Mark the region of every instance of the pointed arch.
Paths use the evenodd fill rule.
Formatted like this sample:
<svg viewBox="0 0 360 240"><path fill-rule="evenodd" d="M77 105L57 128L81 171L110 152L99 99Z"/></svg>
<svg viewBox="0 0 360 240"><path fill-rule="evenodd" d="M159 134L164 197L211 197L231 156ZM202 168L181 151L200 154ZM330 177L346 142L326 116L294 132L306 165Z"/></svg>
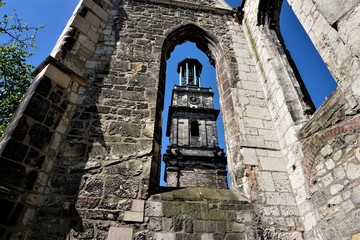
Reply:
<svg viewBox="0 0 360 240"><path fill-rule="evenodd" d="M217 68L217 62L220 62L223 57L222 50L216 37L211 34L207 31L194 24L190 23L180 26L179 26L169 32L162 45L159 80L159 96L163 99L158 99L158 104L160 104L161 112L163 108L164 100L165 89L166 69L166 62L170 55L177 45L179 45L187 41L193 42L197 47L209 57L210 64Z"/></svg>
<svg viewBox="0 0 360 240"><path fill-rule="evenodd" d="M210 60L210 62L214 67L216 57L221 51L218 42L215 37L206 31L199 27L194 24L187 24L177 28L169 33L166 38L163 44L162 49L162 61L165 60L165 61L170 57L170 53L174 50L175 46L179 45L187 41L194 42L198 48L208 56Z"/></svg>
<svg viewBox="0 0 360 240"><path fill-rule="evenodd" d="M233 95L230 90L231 82L229 77L235 75L229 67L229 60L225 55L225 51L222 47L223 42L218 37L218 35L214 35L210 32L192 23L187 24L175 27L168 31L165 38L162 43L160 65L158 88L156 111L156 128L155 130L160 136L161 132L161 117L164 106L167 61L170 57L170 54L174 51L176 46L180 45L188 41L194 43L198 49L208 56L209 61L212 66L214 66L216 74L216 81L222 115L224 134L227 139L234 140L240 134L237 128L234 128L235 120ZM232 154L233 150L229 150L228 153L236 158L238 158L236 154ZM231 182L235 181L235 177L233 175ZM228 125L225 123L231 123Z"/></svg>

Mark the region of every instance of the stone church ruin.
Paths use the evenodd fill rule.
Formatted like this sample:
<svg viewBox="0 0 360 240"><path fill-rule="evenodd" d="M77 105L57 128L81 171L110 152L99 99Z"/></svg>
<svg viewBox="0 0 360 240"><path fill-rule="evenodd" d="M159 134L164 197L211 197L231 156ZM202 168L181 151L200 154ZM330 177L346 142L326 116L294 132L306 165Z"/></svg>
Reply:
<svg viewBox="0 0 360 240"><path fill-rule="evenodd" d="M360 74L359 67L360 5L358 0L287 0L339 86L322 106L315 110L302 81L284 45L279 29L279 17L282 0L243 0L241 6L233 9L222 0L81 0L49 57L37 68L34 80L0 143L0 239L107 239L111 240L152 239L227 239L360 239L360 149L359 132ZM180 170L183 163L179 154L186 149L171 148L165 157L171 166L168 177L175 181L167 187L159 187L160 175L162 125L161 115L164 105L166 61L176 46L187 41L192 42L207 55L215 69L226 142L226 157L219 152L219 163L226 159L232 189L226 188L222 179L224 163L216 165L219 169L192 184L199 175ZM193 108L184 110L194 113L191 119L176 118L179 108L173 104L175 114L169 124L170 130L180 120L187 128L181 141L190 137L193 144L204 144L201 130L208 118L215 119L216 109L201 110L202 121L195 119L199 102L212 94L205 89L181 86L174 90L176 94L180 93ZM207 185L215 175L219 181L216 185ZM208 131L213 131L211 122L207 122ZM204 156L204 166L210 161ZM194 77L190 85L197 84ZM196 62L188 59L190 65Z"/></svg>

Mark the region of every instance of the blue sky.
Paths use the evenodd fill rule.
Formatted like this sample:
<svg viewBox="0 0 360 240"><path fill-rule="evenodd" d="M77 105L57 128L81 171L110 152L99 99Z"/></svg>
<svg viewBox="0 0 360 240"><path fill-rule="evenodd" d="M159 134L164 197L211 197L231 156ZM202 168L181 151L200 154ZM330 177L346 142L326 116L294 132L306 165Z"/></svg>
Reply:
<svg viewBox="0 0 360 240"><path fill-rule="evenodd" d="M281 16L281 31L287 46L302 76L316 107L318 107L325 99L336 87L336 85L327 69L315 50L310 41L285 0L284 3ZM40 31L37 37L37 43L38 49L30 60L31 63L36 66L42 62L50 53L77 4L79 0L7 0L6 6L0 9L0 15L8 14L15 9L20 17L31 26L45 25L44 29ZM165 123L167 119L167 111L171 90L174 84L178 84L178 76L176 71L177 63L187 57L197 58L203 65L203 71L201 76L202 82L202 86L207 87L211 86L215 93L216 99L218 94L216 89L215 80L215 70L209 63L207 57L201 52L191 43L186 43L181 46L176 47L167 63L167 73L165 109L163 117ZM221 146L224 148L223 131L219 127L219 138ZM239 5L239 0L227 0L232 7ZM167 138L164 136L163 149L168 145ZM220 108L217 99L215 103L216 108Z"/></svg>

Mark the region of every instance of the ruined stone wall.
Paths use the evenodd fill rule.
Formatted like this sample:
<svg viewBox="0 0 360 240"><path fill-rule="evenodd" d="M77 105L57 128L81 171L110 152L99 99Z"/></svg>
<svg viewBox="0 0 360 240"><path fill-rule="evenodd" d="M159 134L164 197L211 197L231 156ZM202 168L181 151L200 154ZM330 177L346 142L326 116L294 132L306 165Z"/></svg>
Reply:
<svg viewBox="0 0 360 240"><path fill-rule="evenodd" d="M36 70L36 76L9 126L1 140L0 150L1 160L1 196L2 208L0 234L0 238L13 239L24 239L29 237L29 227L37 223L34 219L34 215L42 215L41 210L36 208L43 203L43 197L56 164L56 160L60 145L66 136L70 122L76 110L76 106L82 102L88 81L82 77L81 65L84 65L91 52L89 46L96 44L98 34L101 30L99 18L93 14L94 10L105 19L103 9L90 1L83 1L75 11L75 18L70 19L67 29L67 35L63 34L53 52L52 56L48 57ZM53 214L61 214L65 216L69 209L69 205L66 201L53 208ZM74 193L74 187L77 183L76 181L60 186L63 182L59 181L53 184L65 191ZM91 10L90 19L84 20L85 15L77 15L80 9ZM64 233L70 229L68 225L59 225ZM47 234L49 239L53 239L57 232L53 232ZM91 23L99 26L90 30ZM70 49L76 45L76 47L69 54ZM69 56L73 57L77 61L72 61ZM77 32L80 28L83 33Z"/></svg>
<svg viewBox="0 0 360 240"><path fill-rule="evenodd" d="M359 205L360 201L359 196L360 167L359 154L359 116L354 116L348 115L349 107L343 94L340 90L337 90L318 111L311 121L305 125L301 132L304 155L305 176L307 181L307 201L310 207L308 211L314 211L316 218L312 218L307 219L312 229L312 234L308 233L309 238L326 239L349 239L360 231L359 218Z"/></svg>
<svg viewBox="0 0 360 240"><path fill-rule="evenodd" d="M183 239L198 239L231 240L254 239L258 234L252 224L254 215L252 206L247 199L242 196L237 195L228 190L195 188L187 188L155 194L145 202L144 200L136 200L136 204L131 205L132 213L124 216L128 219L134 219L140 215L144 215L147 223L146 229L138 228L130 228L127 226L111 226L109 232L108 239L113 240L118 239L121 235L121 240L144 239L164 239L168 240Z"/></svg>
<svg viewBox="0 0 360 240"><path fill-rule="evenodd" d="M288 1L305 30L336 81L338 83L352 107L355 107L358 101L359 91L359 59L358 55L359 53L358 42L359 28L354 26L359 26L359 1L333 1L329 4L327 1L317 0L307 0L303 1L293 0Z"/></svg>
<svg viewBox="0 0 360 240"><path fill-rule="evenodd" d="M78 76L71 74L67 75L52 64L48 64L34 81L24 98L11 124L7 129L1 141L1 159L0 163L1 185L1 217L0 238L10 237L10 235L7 230L20 233L12 235L13 238L25 238L27 226L32 223L32 219L36 212L36 208L40 202L53 168L54 160L58 152L58 145L65 137L66 127L73 114L74 107L83 93L86 82Z"/></svg>
<svg viewBox="0 0 360 240"><path fill-rule="evenodd" d="M319 149L325 146L327 141L333 149L337 138L328 136L327 140L318 141L320 131L341 133L348 139L335 147L343 149L347 147L346 154L338 150L336 158L343 157L335 164L340 165L337 169L345 169L349 166L356 168L356 164L352 156L356 156L356 147L350 147L352 141L357 138L357 133L351 130L357 120L356 116L358 95L354 87L359 78L357 65L358 59L356 49L351 41L340 40L345 37L344 25L352 23L356 25L357 14L357 3L351 1L342 6L335 21L330 24L329 17L322 15L321 11L334 11L327 5L323 9L319 9L317 5L310 1L289 1L295 12L339 84L341 89L328 100L329 104L321 107L308 125L302 129L310 115L297 115L301 112L311 114L311 105L307 105L306 96L292 91L288 86L292 86L296 89L302 89L302 84L291 71L279 71L283 68L288 69L288 63L282 60L286 58L280 47L281 43L275 36L279 34L275 24L277 20L273 15L260 15L264 19L269 21L259 22L259 11L255 11L252 16L250 11L255 9L256 1L244 4L249 8L249 13L244 15L244 26L247 27L248 41L252 43L257 68L261 75L270 112L274 120L274 127L279 138L281 153L284 157L287 174L285 175L290 181L297 208L304 224L305 239L347 239L354 235L358 232L357 225L353 222L356 217L356 191L353 186L357 185L356 172L346 173L341 180L332 180L337 173L332 172L332 168L326 168L324 161L331 165L328 159L319 160L330 156L322 156ZM267 184L266 190L273 185L273 172L261 180L262 170L256 174L259 183ZM325 180L326 186L321 183L315 188L307 176L312 172L320 181ZM329 223L334 224L336 221L348 222L332 228ZM343 26L343 30L338 32L336 21ZM299 134L308 136L300 142L298 138ZM344 126L335 128L334 123ZM316 200L311 198L312 193L316 195ZM311 163L317 159L319 165ZM272 6L276 9L276 3ZM352 86L352 92L348 86ZM318 190L324 187L324 191ZM331 229L328 233L325 229ZM318 201L317 197L323 199ZM276 10L271 13L276 14ZM342 133L348 131L346 135Z"/></svg>
<svg viewBox="0 0 360 240"><path fill-rule="evenodd" d="M259 10L259 1L246 1L241 24L233 16L234 12L219 2L196 0L183 2L162 0L102 1L85 0L80 3L53 51L50 58L39 67L38 74L10 127L1 141L1 202L0 237L16 239L103 239L122 233L139 239L184 238L240 239L257 235L282 239L303 239L316 239L347 238L359 232L358 219L359 190L357 186L359 174L357 132L357 108L359 72L357 46L349 27L358 21L358 4L352 1L339 17L326 16L328 8L310 0L288 0L298 17L341 87L317 113L307 125L313 108L300 79L296 77L277 32L276 17L265 15L272 11ZM192 41L209 56L210 61L215 65L223 119L232 192L245 194L252 200L248 210L237 204L214 204L198 196L193 198L200 204L201 213L191 221L193 207L184 203L185 198L173 197L176 201L168 204L169 198L149 198L159 181L162 112L164 101L166 60L175 46L186 41ZM253 226L254 232L243 230ZM246 217L239 216L243 209ZM181 214L181 221L175 216Z"/></svg>
<svg viewBox="0 0 360 240"><path fill-rule="evenodd" d="M265 231L293 232L289 236L298 236L302 226L286 172L286 167L281 148L282 135L278 136L274 122L277 118L271 114L256 57L249 48L253 47L253 38L244 35L250 26L242 27L232 16L231 11L222 9L214 10L205 4L201 8L179 2L170 5L159 2L146 4L142 1L122 1L117 3L84 1L79 6L52 55L59 63L88 80L89 84L85 89L66 128L66 138L57 145L56 158L53 158L51 173L33 220L29 237L34 239L52 237L64 238L67 234L70 238L93 237L104 238L110 226L121 224L135 225L125 218L136 199L147 199L151 187L157 187L159 176L161 113L163 105L165 61L175 45L188 40L196 42L201 50L205 51L216 66L221 105L223 112L231 181L235 192L246 192L256 204L257 226ZM281 107L286 112L290 107L297 106L291 113L295 114L300 105L283 104L284 91L279 90L279 102L274 101L275 107ZM250 28L255 28L256 23L252 22ZM294 87L287 83L288 90ZM216 28L220 24L227 27Z"/></svg>
<svg viewBox="0 0 360 240"><path fill-rule="evenodd" d="M223 166L224 170L208 169L202 169L201 165L196 163L196 161L186 161L187 164L191 165L194 169L172 169L170 166L166 173L167 177L166 178L166 182L167 186L172 187L182 186L193 187L213 188L226 189L228 188L227 183L227 173L225 169L224 165L217 167L219 168ZM215 164L212 165L216 166Z"/></svg>
<svg viewBox="0 0 360 240"><path fill-rule="evenodd" d="M351 28L359 24L358 1L341 2L337 1L328 2L319 0L313 1L293 1L289 2L302 25L320 54L339 86L336 92L330 96L325 104L321 106L311 120L299 132L302 145L300 149L298 146L291 152L293 168L289 172L297 198L300 212L304 223L305 237L311 239L348 239L359 232L358 226L356 222L356 209L358 209L356 186L358 183L356 170L358 165L356 159L358 132L357 127L358 117L357 113L359 96L358 86L359 76L357 39L352 37L359 33Z"/></svg>
<svg viewBox="0 0 360 240"><path fill-rule="evenodd" d="M301 81L296 75L289 62L284 50L275 25L273 26L271 20L276 21L276 16L262 16L261 14L271 13L270 9L262 10L265 12L258 12L259 1L245 1L243 23L242 27L249 47L249 53L252 59L253 68L256 72L255 83L261 93L256 100L243 91L239 95L240 100L245 106L243 113L246 117L245 128L246 134L257 135L258 139L266 138L265 145L258 142L253 145L242 144L242 153L245 175L243 179L245 187L249 192L251 199L255 202L257 207L255 212L259 215L259 220L273 238L280 237L282 231L287 232L291 238L299 238L299 232L304 231L303 222L300 218L301 214L298 207L302 200L295 194L292 176L288 174L292 167L293 158L291 154L294 149L300 149L300 144L297 140L297 132L310 116L312 110L312 104L308 97ZM257 108L250 119L246 119L251 116L249 110ZM263 18L269 20L269 22L258 21Z"/></svg>
<svg viewBox="0 0 360 240"><path fill-rule="evenodd" d="M213 28L221 22L225 27L227 22L233 21L229 10L210 11L208 6L198 7L191 9L181 4L170 5L161 3L146 4L142 1L119 1L114 5L109 2L82 1L52 54L59 64L88 80L89 84L82 92L84 95L78 99L68 122L64 125L65 139L57 143L49 174L36 210L30 217L24 228L12 230L20 233L11 235L22 239L26 234L28 239L61 239L67 236L71 238L105 238L110 226L121 224L135 225L126 218L134 199L146 199L149 195L149 187L156 188L159 178L161 127L161 113L163 104L164 82L160 64L164 64L164 56L171 52L161 52L166 37L171 31L190 23L211 32L211 36L218 41L218 49L211 49L213 61L222 56L223 52L229 54L222 58L222 64L227 66L232 50L230 39L231 34L224 28ZM194 40L191 35L199 34L195 28L184 40ZM237 75L235 67L232 74ZM225 81L227 76L220 78Z"/></svg>

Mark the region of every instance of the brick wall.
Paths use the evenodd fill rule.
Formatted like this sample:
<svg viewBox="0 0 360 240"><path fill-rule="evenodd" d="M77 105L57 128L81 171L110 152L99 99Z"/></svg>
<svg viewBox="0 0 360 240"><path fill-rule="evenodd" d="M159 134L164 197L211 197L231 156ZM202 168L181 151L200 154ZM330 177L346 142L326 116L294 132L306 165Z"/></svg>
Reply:
<svg viewBox="0 0 360 240"><path fill-rule="evenodd" d="M304 156L303 162L307 186L307 199L311 207L308 212L312 211L315 217L313 220L308 219L311 224L311 229L324 239L348 239L360 231L360 227L357 220L359 201L359 171L360 167L359 160L359 116L350 114L351 108L348 104L342 92L338 89L318 111L311 121L305 125L300 134L302 141Z"/></svg>

